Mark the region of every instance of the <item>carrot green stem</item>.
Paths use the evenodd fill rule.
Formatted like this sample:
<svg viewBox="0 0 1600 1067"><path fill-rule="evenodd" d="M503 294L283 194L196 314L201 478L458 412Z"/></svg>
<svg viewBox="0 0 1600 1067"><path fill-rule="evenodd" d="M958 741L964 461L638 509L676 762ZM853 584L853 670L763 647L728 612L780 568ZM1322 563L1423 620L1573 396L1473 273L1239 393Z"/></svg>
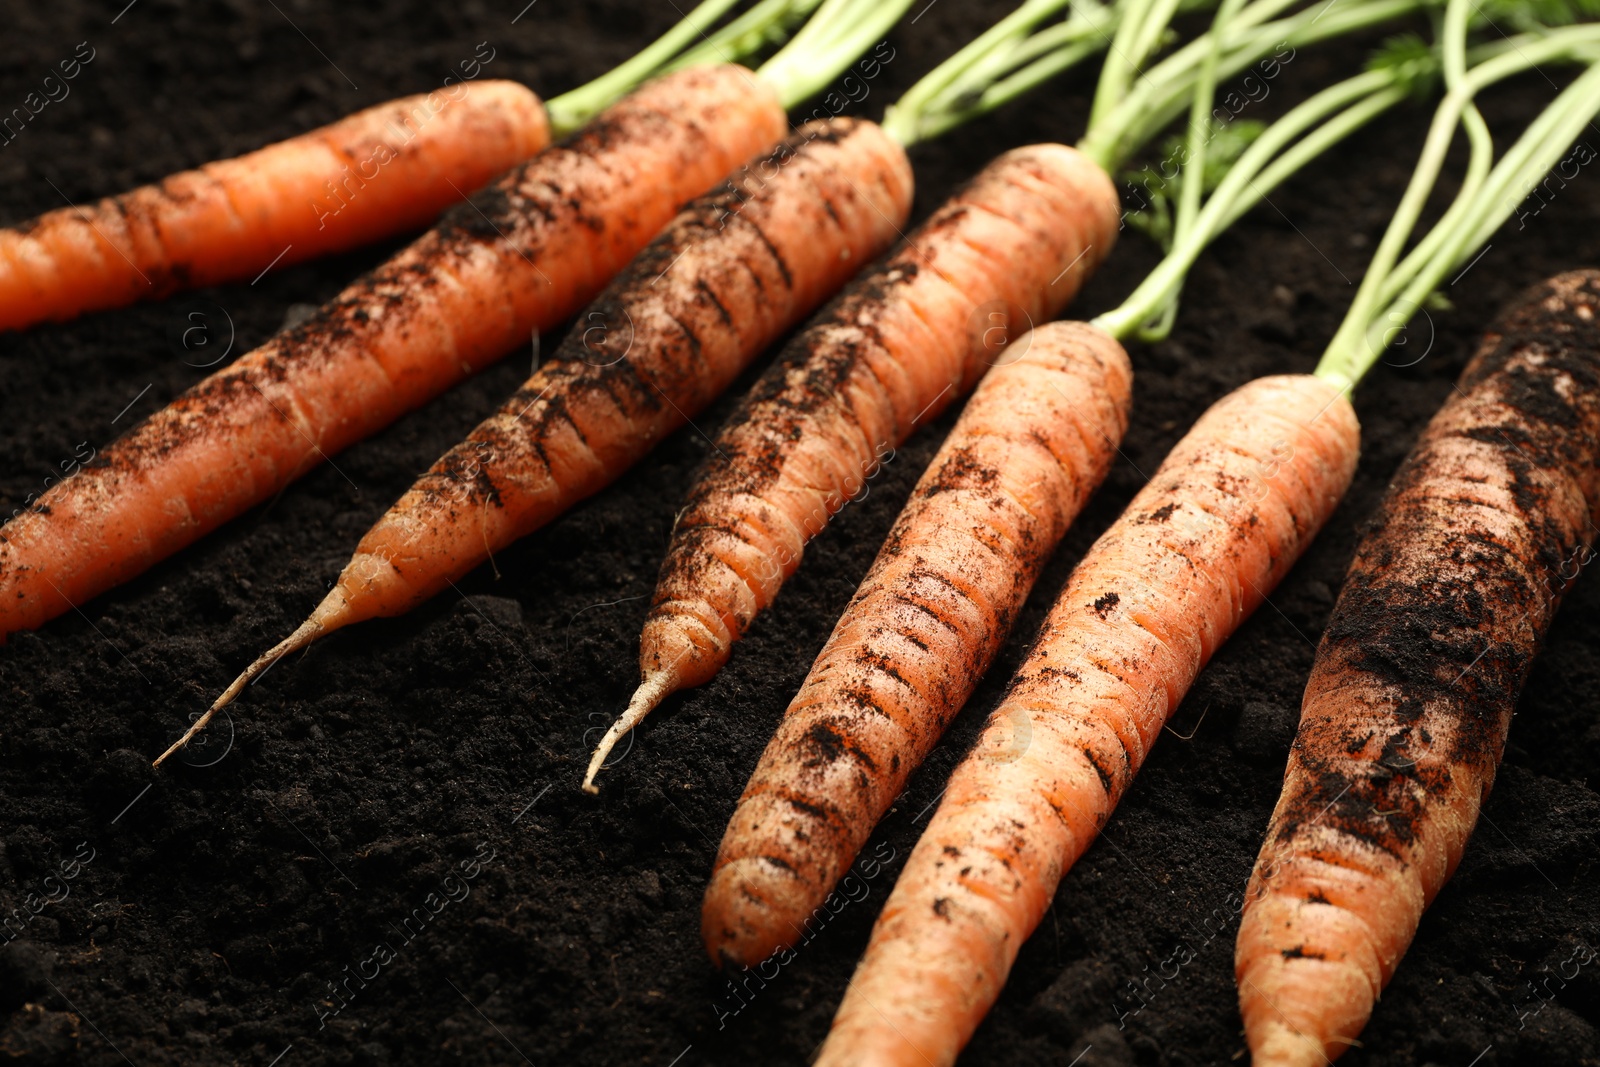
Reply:
<svg viewBox="0 0 1600 1067"><path fill-rule="evenodd" d="M1036 28L1068 7L1070 0L1026 0L1017 9L923 77L884 112L883 128L903 146L930 139L1003 105L1102 49L1121 10L1090 0L1073 3L1069 18L1036 33Z"/></svg>
<svg viewBox="0 0 1600 1067"><path fill-rule="evenodd" d="M756 72L776 89L785 107L792 108L821 91L863 53L884 37L909 7L912 0L825 0L807 22L783 48Z"/></svg>
<svg viewBox="0 0 1600 1067"><path fill-rule="evenodd" d="M683 49L701 39L709 28L740 0L703 0L692 12L661 37L621 65L580 87L545 102L553 134L563 137L580 128L602 110L655 74Z"/></svg>
<svg viewBox="0 0 1600 1067"><path fill-rule="evenodd" d="M822 0L763 0L752 8L663 67L664 73L696 66L735 62L758 53L771 46L780 45L797 25L817 8Z"/></svg>
<svg viewBox="0 0 1600 1067"><path fill-rule="evenodd" d="M1375 364L1391 340L1444 277L1471 256L1517 206L1506 192L1517 182L1530 182L1554 164L1600 105L1600 72L1591 67L1550 105L1485 177L1475 178L1483 166L1486 137L1468 115L1474 96L1486 86L1544 63L1577 58L1592 63L1600 46L1600 26L1582 25L1543 33L1455 75L1455 83L1436 111L1417 166L1398 209L1376 251L1350 309L1316 369L1317 375L1344 390L1351 389ZM1397 264L1400 252L1424 209L1458 125L1466 124L1475 157L1469 168L1467 190L1419 245L1418 251ZM1466 0L1451 0L1446 17L1446 38L1453 42L1464 36Z"/></svg>

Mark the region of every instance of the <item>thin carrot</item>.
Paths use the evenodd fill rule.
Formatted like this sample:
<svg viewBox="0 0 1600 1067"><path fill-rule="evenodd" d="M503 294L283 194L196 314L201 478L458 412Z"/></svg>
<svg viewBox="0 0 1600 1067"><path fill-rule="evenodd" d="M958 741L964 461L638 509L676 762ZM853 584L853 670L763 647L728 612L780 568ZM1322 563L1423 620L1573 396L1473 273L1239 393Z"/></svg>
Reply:
<svg viewBox="0 0 1600 1067"><path fill-rule="evenodd" d="M1171 113L1203 75L1204 50L1191 47L1163 62L1138 86L1136 106L1118 109L1089 131L1077 150L1057 145L1033 146L1002 157L788 347L723 431L677 521L640 640L640 683L628 706L596 747L583 784L589 791L612 746L673 692L706 683L728 662L735 644L799 566L805 545L818 534L871 473L877 461L975 384L995 344L1057 314L1109 251L1116 237L1120 205L1109 172L1158 125L1138 134L1140 121ZM985 71L1010 54L1032 55L1072 23L1045 29L1020 42L1015 37L1043 5L1032 0L926 78L887 111L886 127L903 141L951 126L958 117L925 112L931 100L989 98L944 69ZM1292 19L1228 51L1227 64L1235 67L1307 30ZM1159 26L1118 25L1118 66L1160 40ZM1358 24L1392 16L1394 8L1373 4L1374 11L1353 9ZM1243 21L1252 26L1282 4L1264 0ZM1052 57L1057 67L1085 54L1080 41ZM1105 42L1104 26L1088 30ZM1142 47L1123 38L1148 37Z"/></svg>
<svg viewBox="0 0 1600 1067"><path fill-rule="evenodd" d="M991 663L1039 573L1076 515L1105 475L1128 423L1132 371L1121 345L1101 331L1082 324L1053 323L1016 339L1000 365L986 375L919 483L760 759L722 841L702 911L702 931L713 961L753 966L795 940Z"/></svg>
<svg viewBox="0 0 1600 1067"><path fill-rule="evenodd" d="M1094 839L1202 666L1285 574L1330 514L1354 474L1359 430L1349 402L1333 387L1312 376L1279 376L1254 380L1216 403L1175 447L1149 482L1075 569L1002 703L991 715L971 755L957 767L935 815L905 864L839 1010L817 1064L950 1064L998 994L1019 948L1040 921L1062 876Z"/></svg>
<svg viewBox="0 0 1600 1067"><path fill-rule="evenodd" d="M286 654L343 625L408 611L510 544L605 486L705 406L757 355L890 244L911 209L912 177L904 151L870 121L834 119L808 123L717 191L691 203L595 302L584 329L575 330L504 406L440 459L365 535L332 591L295 632L252 664L157 764L197 731L253 677Z"/></svg>
<svg viewBox="0 0 1600 1067"><path fill-rule="evenodd" d="M1457 866L1494 779L1520 689L1565 590L1592 555L1600 497L1600 270L1565 273L1525 293L1498 321L1397 474L1357 551L1316 654L1284 783L1246 895L1236 953L1241 1008L1256 1067L1320 1064L1341 1054L1359 1034L1419 926L1421 915Z"/></svg>
<svg viewBox="0 0 1600 1067"><path fill-rule="evenodd" d="M320 460L388 423L577 311L670 220L683 202L702 193L782 135L787 120L776 94L739 66L688 69L648 84L612 107L576 137L535 157L449 213L432 231L347 289L313 318L218 371L101 453L103 460L48 490L22 515L0 528L0 636L34 627L152 565L286 486Z"/></svg>
<svg viewBox="0 0 1600 1067"><path fill-rule="evenodd" d="M407 97L364 110L332 124L233 159L211 163L93 205L62 208L0 232L0 331L165 296L181 289L251 278L270 266L295 263L426 225L444 208L545 147L551 134L543 105L531 91L512 81L486 80Z"/></svg>

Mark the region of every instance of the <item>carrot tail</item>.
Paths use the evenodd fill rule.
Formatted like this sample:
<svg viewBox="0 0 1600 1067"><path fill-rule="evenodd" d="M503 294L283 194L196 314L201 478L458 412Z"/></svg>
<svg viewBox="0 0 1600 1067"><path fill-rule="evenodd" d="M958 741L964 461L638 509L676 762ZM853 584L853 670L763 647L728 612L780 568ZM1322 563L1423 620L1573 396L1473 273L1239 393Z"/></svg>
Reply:
<svg viewBox="0 0 1600 1067"><path fill-rule="evenodd" d="M951 1064L997 996L1018 951L1044 914L1062 875L1092 842L1202 665L1283 576L1334 508L1354 472L1359 434L1352 408L1333 388L1310 376L1281 376L1251 382L1214 405L1168 456L1157 473L1075 569L1006 696L961 765L885 905L817 1062L828 1067L844 1064Z"/></svg>
<svg viewBox="0 0 1600 1067"><path fill-rule="evenodd" d="M694 202L594 301L583 322L505 405L444 456L366 533L338 582L346 598L339 624L407 611L500 550L605 486L710 402L764 349L891 242L910 207L911 175L903 150L870 122L839 119L807 124L720 190Z"/></svg>
<svg viewBox="0 0 1600 1067"><path fill-rule="evenodd" d="M1284 784L1248 889L1235 955L1241 1008L1256 1067L1320 1064L1341 1054L1360 1032L1416 932L1423 911L1456 867L1496 773L1518 694L1565 589L1591 555L1600 501L1600 270L1565 274L1529 291L1495 326L1402 467L1358 549L1317 652Z"/></svg>
<svg viewBox="0 0 1600 1067"><path fill-rule="evenodd" d="M861 277L785 350L723 430L676 526L641 639L640 664L643 677L666 676L667 692L704 684L727 662L731 648L797 567L805 546L909 434L973 386L1007 343L1059 312L1110 249L1120 220L1117 194L1109 178L1087 157L1063 145L1022 147L1000 156L908 238L898 251Z"/></svg>
<svg viewBox="0 0 1600 1067"><path fill-rule="evenodd" d="M434 230L348 289L311 319L212 375L101 453L100 461L54 487L0 532L0 636L31 628L131 577L277 492L326 457L375 431L577 311L670 220L682 202L704 192L781 136L787 121L773 93L740 67L690 69L651 83L616 104L576 137L537 156L447 215Z"/></svg>
<svg viewBox="0 0 1600 1067"><path fill-rule="evenodd" d="M751 777L721 843L702 913L702 932L713 961L751 966L792 945L992 662L1047 559L1107 471L1127 424L1133 371L1120 344L1097 328L1077 323L1052 323L1014 340L1006 363L989 371L917 485L875 561L820 654Z"/></svg>
<svg viewBox="0 0 1600 1067"><path fill-rule="evenodd" d="M267 269L350 248L427 224L443 209L544 148L551 136L544 108L532 91L510 81L486 80L392 101L241 157L208 164L96 204L58 209L16 228L0 230L0 331L165 296L181 289L247 279Z"/></svg>

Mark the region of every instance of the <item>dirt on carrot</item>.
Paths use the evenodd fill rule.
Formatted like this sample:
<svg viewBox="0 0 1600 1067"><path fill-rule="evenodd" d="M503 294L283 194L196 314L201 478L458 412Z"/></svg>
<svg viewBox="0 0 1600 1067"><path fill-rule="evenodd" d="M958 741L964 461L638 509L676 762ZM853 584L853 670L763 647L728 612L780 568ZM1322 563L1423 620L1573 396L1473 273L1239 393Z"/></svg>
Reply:
<svg viewBox="0 0 1600 1067"><path fill-rule="evenodd" d="M0 648L0 916L49 895L84 840L97 854L0 954L0 1040L46 1063L123 1065L86 1018L139 1067L168 1060L205 1067L280 1065L522 1063L507 1038L537 1063L804 1066L823 1036L882 903L950 773L998 699L1068 571L1208 403L1251 376L1307 369L1349 301L1349 289L1403 188L1427 115L1407 110L1277 192L1200 262L1171 341L1136 348L1135 417L1109 477L1052 559L989 675L907 787L788 964L718 974L700 948L700 907L720 832L772 732L958 412L913 437L807 549L806 561L718 679L668 702L603 776L600 803L573 787L595 742L638 681L632 656L673 520L709 447L692 427L672 435L614 485L509 549L409 616L353 628L268 673L233 719L233 743L147 778L148 756L329 587L354 542L431 463L497 407L530 373L527 347L310 472L295 488L123 586ZM1449 291L1457 310L1411 328L1409 345L1354 398L1367 441L1352 493L1299 566L1199 677L1165 735L1098 843L1076 863L961 1062L982 1067L1246 1063L1230 957L1236 906L1276 796L1311 655L1365 518L1500 306L1530 281L1600 258L1590 168L1562 190L1547 189ZM270 5L136 5L113 27L102 3L21 5L0 71L0 107L14 106L74 43L92 34L101 56L0 155L0 211L9 223L62 205L46 176L77 201L290 136L436 80L486 37L500 50L494 73L553 91L607 70L678 18L669 5L538 5L508 28L523 5L278 5L362 87L361 100ZM1486 816L1344 1067L1464 1067L1492 1044L1476 1067L1583 1063L1600 1024L1586 969L1562 988L1580 941L1600 948L1600 906L1590 893L1600 739L1590 692L1600 666L1600 582L1574 586L1527 684ZM7 515L78 450L83 456L209 373L168 337L190 306L174 299L0 337L0 499ZM920 222L988 160L1016 144L1076 139L1088 111L1093 72L914 151ZM393 248L308 263L195 295L232 315L239 353L268 339L296 304L326 301ZM868 116L1012 5L939 3L888 41L895 53L855 111ZM389 925L407 917L484 843L496 851L463 900L447 904L363 989L357 972ZM1244 114L1271 109L1363 62L1373 40L1298 55ZM1159 257L1138 235L1127 234L1075 305L1087 317L1119 302ZM1484 103L1496 130L1524 122L1550 95L1535 77ZM713 436L755 374L693 421Z"/></svg>

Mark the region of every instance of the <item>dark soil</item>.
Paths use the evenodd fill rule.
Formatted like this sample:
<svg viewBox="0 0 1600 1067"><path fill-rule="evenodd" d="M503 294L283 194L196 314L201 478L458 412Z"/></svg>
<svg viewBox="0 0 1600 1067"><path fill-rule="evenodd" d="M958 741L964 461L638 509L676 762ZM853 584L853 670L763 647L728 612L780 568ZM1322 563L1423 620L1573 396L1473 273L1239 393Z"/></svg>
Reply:
<svg viewBox="0 0 1600 1067"><path fill-rule="evenodd" d="M1068 569L1205 405L1255 374L1310 369L1341 314L1411 166L1430 109L1411 107L1277 193L1198 265L1172 339L1136 349L1136 415L1120 463L1049 569L994 672L867 849L895 859L776 978L733 991L702 956L698 908L716 843L757 755L952 415L910 444L834 525L716 682L668 703L589 798L576 788L591 744L633 688L637 634L673 516L707 444L695 429L677 434L621 482L411 616L347 630L269 673L185 764L154 776L147 761L236 671L308 613L361 534L417 473L517 386L532 356L525 351L323 466L271 502L140 578L0 650L0 908L55 897L0 954L0 1056L40 1064L803 1064L818 1044L921 817L1004 685ZM1357 398L1368 450L1346 505L1292 575L1206 670L1104 835L1070 874L963 1062L974 1064L1213 1064L1244 1058L1231 977L1233 911L1277 790L1303 681L1363 518L1499 305L1535 279L1600 259L1600 180L1587 170L1504 233L1447 291L1455 309L1421 318ZM278 139L382 99L435 86L484 39L497 50L487 72L557 92L611 66L676 17L672 3L539 3L512 25L525 0L324 5L302 0L139 0L133 5L55 1L6 7L0 109L7 114L85 39L96 58L0 155L0 221L13 221ZM1431 910L1349 1065L1600 1064L1600 798L1588 782L1600 754L1600 585L1586 575L1556 621L1515 720L1500 780L1459 871ZM393 245L170 301L0 338L0 502L8 515L80 446L99 447L205 374L173 339L197 307L237 355L386 255ZM1093 83L1085 74L916 152L921 216L1006 145L1079 136ZM871 115L1001 7L947 0L892 37L897 54L862 106ZM1272 85L1262 116L1357 64L1370 41L1298 56ZM1110 307L1155 260L1151 246L1130 234L1079 304L1080 313ZM1502 136L1533 115L1552 87L1537 75L1503 87L1484 106ZM1182 950L1195 958L1137 1002L1126 991ZM730 408L727 400L697 421L709 433Z"/></svg>

